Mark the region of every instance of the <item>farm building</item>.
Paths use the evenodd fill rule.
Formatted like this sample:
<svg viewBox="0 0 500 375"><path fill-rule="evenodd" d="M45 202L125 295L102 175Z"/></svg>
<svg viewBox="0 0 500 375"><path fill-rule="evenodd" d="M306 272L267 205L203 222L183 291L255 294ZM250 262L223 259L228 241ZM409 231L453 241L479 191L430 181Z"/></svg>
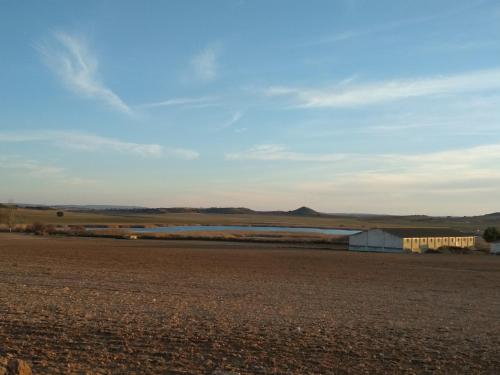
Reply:
<svg viewBox="0 0 500 375"><path fill-rule="evenodd" d="M492 242L494 243L490 243L490 250L491 254L500 255L500 242Z"/></svg>
<svg viewBox="0 0 500 375"><path fill-rule="evenodd" d="M445 228L383 228L381 229L373 229L355 234L349 237L349 250L359 251L398 252L408 251L415 252L421 252L430 249L437 249L441 247L455 247L466 248L473 247L475 243L475 236L468 235L456 230Z"/></svg>

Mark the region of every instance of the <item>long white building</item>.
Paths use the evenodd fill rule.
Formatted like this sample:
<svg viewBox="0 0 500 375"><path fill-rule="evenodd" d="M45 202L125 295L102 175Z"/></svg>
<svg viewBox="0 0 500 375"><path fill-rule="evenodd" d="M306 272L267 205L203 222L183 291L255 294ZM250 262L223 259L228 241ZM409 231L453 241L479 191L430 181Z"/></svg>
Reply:
<svg viewBox="0 0 500 375"><path fill-rule="evenodd" d="M383 228L379 229L373 229L355 234L349 237L349 250L356 251L397 252L402 252L406 251L413 252L421 252L430 249L438 249L442 247L449 247L472 248L475 244L475 237L453 229L445 228Z"/></svg>
<svg viewBox="0 0 500 375"><path fill-rule="evenodd" d="M490 251L491 253L496 255L500 255L500 242L494 242L490 244Z"/></svg>

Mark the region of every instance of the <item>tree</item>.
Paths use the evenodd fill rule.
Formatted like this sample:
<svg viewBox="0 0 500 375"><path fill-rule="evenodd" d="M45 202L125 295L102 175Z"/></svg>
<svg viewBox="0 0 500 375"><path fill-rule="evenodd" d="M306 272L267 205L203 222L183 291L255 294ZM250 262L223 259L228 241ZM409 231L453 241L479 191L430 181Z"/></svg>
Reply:
<svg viewBox="0 0 500 375"><path fill-rule="evenodd" d="M0 217L0 222L1 222L8 226L10 232L12 232L12 229L15 224L16 218L16 213L17 207L13 204L2 205L4 206L1 208Z"/></svg>
<svg viewBox="0 0 500 375"><path fill-rule="evenodd" d="M500 232L497 228L493 227L489 227L487 228L486 228L483 234L483 236L484 240L488 242L492 242L500 240Z"/></svg>

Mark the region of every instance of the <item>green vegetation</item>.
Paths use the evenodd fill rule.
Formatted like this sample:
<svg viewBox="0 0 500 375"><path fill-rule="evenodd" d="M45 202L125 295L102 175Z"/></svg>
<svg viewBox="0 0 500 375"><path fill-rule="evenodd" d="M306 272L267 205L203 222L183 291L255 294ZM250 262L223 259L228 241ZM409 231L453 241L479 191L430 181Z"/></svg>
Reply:
<svg viewBox="0 0 500 375"><path fill-rule="evenodd" d="M485 241L490 242L494 242L500 240L500 231L495 227L490 227L486 228L483 234L483 237Z"/></svg>

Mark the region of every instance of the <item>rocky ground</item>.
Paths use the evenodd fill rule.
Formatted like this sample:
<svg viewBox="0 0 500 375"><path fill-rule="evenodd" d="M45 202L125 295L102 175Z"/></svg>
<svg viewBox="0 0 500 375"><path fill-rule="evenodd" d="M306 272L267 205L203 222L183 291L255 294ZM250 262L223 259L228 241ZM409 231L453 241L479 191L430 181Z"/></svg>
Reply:
<svg viewBox="0 0 500 375"><path fill-rule="evenodd" d="M204 242L55 238L0 234L0 357L25 359L31 366L34 374L78 373L85 374L129 373L168 374L237 374L458 373L500 373L500 258L484 255L439 255L373 254L291 248L287 245Z"/></svg>

